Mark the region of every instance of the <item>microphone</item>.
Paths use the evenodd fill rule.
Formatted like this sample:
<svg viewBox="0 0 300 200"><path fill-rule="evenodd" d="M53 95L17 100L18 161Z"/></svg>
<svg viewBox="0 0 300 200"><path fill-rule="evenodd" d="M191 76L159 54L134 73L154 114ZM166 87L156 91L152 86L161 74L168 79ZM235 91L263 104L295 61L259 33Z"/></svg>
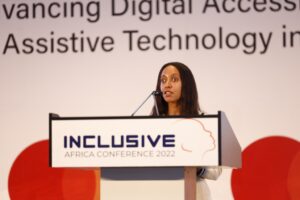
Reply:
<svg viewBox="0 0 300 200"><path fill-rule="evenodd" d="M134 116L139 109L144 105L151 96L153 96L155 105L155 108L158 115L159 115L158 108L155 96L161 95L163 93L159 91L152 91L149 95L141 104L132 114L131 116Z"/></svg>
<svg viewBox="0 0 300 200"><path fill-rule="evenodd" d="M161 95L163 93L160 91L153 91L152 94L156 96Z"/></svg>

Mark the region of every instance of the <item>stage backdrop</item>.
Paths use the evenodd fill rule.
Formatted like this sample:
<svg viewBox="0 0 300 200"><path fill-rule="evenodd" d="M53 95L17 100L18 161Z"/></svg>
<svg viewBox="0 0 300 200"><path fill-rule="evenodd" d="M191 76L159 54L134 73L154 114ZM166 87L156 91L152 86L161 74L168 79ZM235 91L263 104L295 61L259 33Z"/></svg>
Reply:
<svg viewBox="0 0 300 200"><path fill-rule="evenodd" d="M299 199L300 137L299 119L300 107L300 68L299 64L300 48L300 2L296 0L239 0L235 1L219 0L156 0L150 1L144 0L46 1L7 1L1 0L0 4L0 138L0 199L96 199L99 195L99 170L52 169L48 167L48 113L53 112L65 116L129 116L155 87L159 69L165 62L176 61L185 63L192 71L196 80L201 108L208 114L215 114L219 109L226 113L243 150L243 168L238 170L225 169L218 181L207 181L214 199L222 200L239 199ZM153 102L149 101L136 115L149 115Z"/></svg>

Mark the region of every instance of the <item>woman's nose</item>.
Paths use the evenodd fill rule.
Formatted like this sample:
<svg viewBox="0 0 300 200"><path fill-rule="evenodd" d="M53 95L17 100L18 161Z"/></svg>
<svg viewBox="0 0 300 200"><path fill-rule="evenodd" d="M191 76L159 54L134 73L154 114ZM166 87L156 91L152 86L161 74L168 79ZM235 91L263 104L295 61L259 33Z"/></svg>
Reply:
<svg viewBox="0 0 300 200"><path fill-rule="evenodd" d="M168 80L165 85L167 88L171 88L172 86L172 84L170 80Z"/></svg>

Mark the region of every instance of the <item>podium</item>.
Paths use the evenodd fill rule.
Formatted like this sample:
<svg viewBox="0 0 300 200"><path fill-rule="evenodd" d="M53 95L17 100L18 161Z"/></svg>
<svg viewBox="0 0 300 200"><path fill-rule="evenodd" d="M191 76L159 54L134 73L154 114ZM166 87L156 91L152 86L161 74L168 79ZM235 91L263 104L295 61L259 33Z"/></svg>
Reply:
<svg viewBox="0 0 300 200"><path fill-rule="evenodd" d="M61 117L55 114L49 114L50 167L70 167L74 168L101 167L100 200L128 199L133 200L141 199L145 200L149 199L196 200L196 171L198 167L211 167L215 166L237 168L241 167L241 148L230 125L224 112L219 111L216 115L205 115L188 117L180 116L156 117L147 116L129 117Z"/></svg>

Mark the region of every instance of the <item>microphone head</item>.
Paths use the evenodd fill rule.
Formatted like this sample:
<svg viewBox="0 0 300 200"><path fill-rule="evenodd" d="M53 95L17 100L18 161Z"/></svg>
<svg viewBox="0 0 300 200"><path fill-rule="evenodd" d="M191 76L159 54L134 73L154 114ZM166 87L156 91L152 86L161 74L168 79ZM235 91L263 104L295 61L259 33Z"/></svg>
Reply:
<svg viewBox="0 0 300 200"><path fill-rule="evenodd" d="M153 91L153 93L152 94L156 96L161 95L163 93L160 91Z"/></svg>

